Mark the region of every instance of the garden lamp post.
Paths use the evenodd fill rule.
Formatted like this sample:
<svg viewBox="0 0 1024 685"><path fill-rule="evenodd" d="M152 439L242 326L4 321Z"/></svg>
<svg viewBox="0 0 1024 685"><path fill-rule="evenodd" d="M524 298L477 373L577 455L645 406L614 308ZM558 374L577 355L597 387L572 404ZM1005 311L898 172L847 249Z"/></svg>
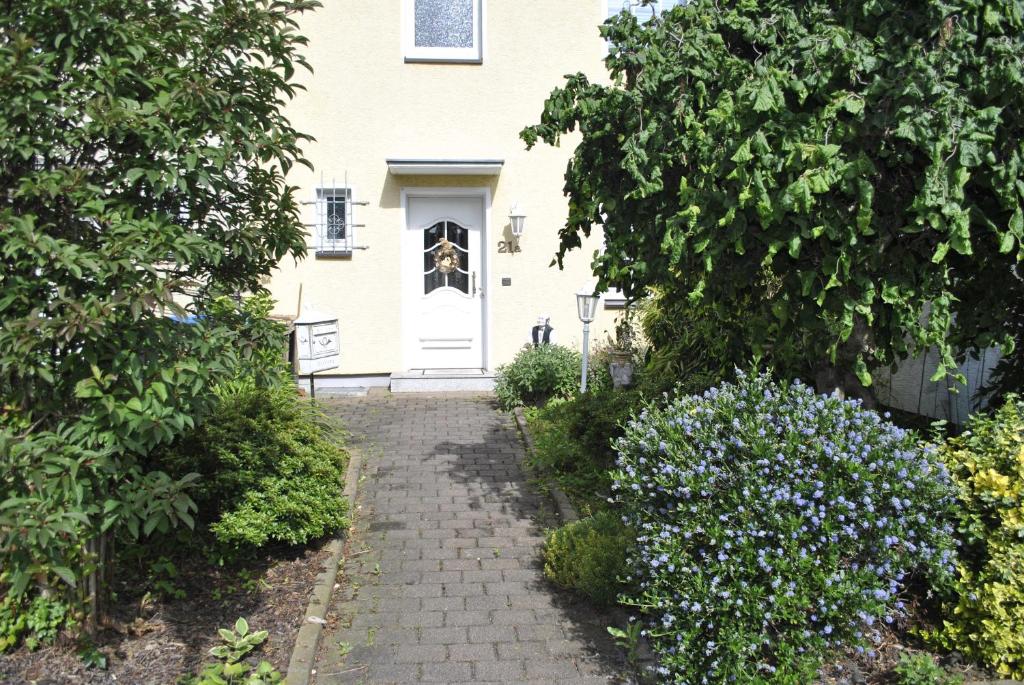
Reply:
<svg viewBox="0 0 1024 685"><path fill-rule="evenodd" d="M586 393L587 389L588 364L589 360L589 328L590 324L595 318L598 300L598 296L581 289L576 295L577 299L578 314L580 319L583 323L583 339L581 380L580 389L581 393Z"/></svg>

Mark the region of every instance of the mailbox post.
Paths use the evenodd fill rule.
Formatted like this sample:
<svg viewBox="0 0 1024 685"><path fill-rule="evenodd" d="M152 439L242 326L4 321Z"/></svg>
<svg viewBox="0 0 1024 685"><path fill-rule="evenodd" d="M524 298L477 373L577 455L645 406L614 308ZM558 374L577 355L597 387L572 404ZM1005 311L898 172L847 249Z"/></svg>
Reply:
<svg viewBox="0 0 1024 685"><path fill-rule="evenodd" d="M314 374L318 371L336 368L340 363L339 319L306 307L294 323L295 330L297 375L309 375L311 397L315 398Z"/></svg>

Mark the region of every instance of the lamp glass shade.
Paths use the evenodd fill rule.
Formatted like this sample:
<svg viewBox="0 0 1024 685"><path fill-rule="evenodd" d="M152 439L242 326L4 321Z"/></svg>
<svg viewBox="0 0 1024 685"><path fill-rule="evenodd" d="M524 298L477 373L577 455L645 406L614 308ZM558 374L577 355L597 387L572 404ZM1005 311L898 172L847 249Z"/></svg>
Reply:
<svg viewBox="0 0 1024 685"><path fill-rule="evenodd" d="M510 211L509 219L510 221L512 233L515 237L520 237L522 234L524 229L526 216L524 211L516 204Z"/></svg>
<svg viewBox="0 0 1024 685"><path fill-rule="evenodd" d="M578 315L581 321L585 323L589 323L593 321L595 317L599 299L597 295L591 294L584 292L580 292L576 294L577 299Z"/></svg>

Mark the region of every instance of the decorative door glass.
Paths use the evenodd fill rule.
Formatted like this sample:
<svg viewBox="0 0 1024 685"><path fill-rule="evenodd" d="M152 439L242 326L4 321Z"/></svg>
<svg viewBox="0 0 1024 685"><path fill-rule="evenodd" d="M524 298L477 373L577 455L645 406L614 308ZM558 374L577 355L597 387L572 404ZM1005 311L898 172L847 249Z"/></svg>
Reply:
<svg viewBox="0 0 1024 685"><path fill-rule="evenodd" d="M424 230L424 256L423 260L424 282L424 294L428 294L439 288L448 287L453 288L465 294L469 294L469 273L468 230L452 221L440 221Z"/></svg>

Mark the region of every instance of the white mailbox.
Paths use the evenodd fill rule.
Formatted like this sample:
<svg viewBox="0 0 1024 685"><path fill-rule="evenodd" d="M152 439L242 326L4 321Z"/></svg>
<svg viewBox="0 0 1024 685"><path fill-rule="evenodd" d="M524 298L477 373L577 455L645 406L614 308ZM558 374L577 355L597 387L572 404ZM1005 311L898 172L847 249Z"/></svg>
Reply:
<svg viewBox="0 0 1024 685"><path fill-rule="evenodd" d="M294 322L296 345L296 359L298 367L297 371L299 375L305 375L320 371L336 368L340 363L339 319L305 307L302 313Z"/></svg>

